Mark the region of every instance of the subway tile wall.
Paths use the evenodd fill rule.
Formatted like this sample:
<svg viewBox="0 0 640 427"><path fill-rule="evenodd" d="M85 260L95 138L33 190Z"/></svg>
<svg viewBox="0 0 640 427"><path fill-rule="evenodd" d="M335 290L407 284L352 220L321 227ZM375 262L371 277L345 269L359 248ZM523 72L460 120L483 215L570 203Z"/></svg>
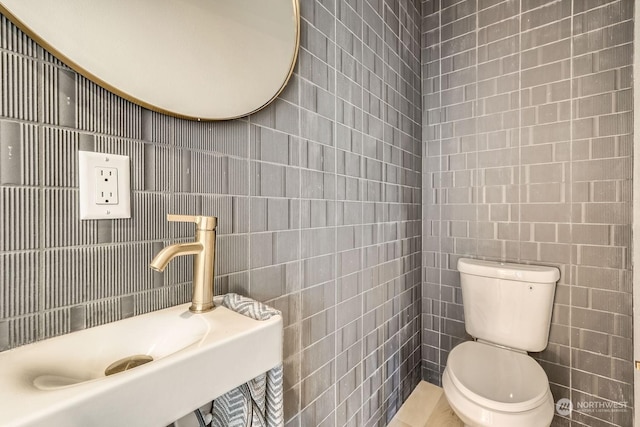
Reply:
<svg viewBox="0 0 640 427"><path fill-rule="evenodd" d="M302 0L301 45L297 67L288 87L272 105L245 119L212 123L189 122L148 111L104 90L70 70L5 19L0 19L0 193L0 350L190 301L191 260L186 256L174 260L163 274L150 271L148 263L165 244L193 239L193 225L166 223L167 212L219 216L216 293L239 292L282 309L285 321L285 414L287 426L384 426L420 379L421 255L421 153L420 3L409 0ZM132 219L126 220L79 221L77 150L123 154L131 157Z"/></svg>
<svg viewBox="0 0 640 427"><path fill-rule="evenodd" d="M422 2L423 154L423 376L438 385L451 348L469 337L465 332L457 260L464 256L557 266L562 271L556 294L549 346L544 352L534 355L548 374L555 399L570 398L576 407L580 402L633 404L631 239L632 209L632 80L633 0L426 0ZM617 411L574 408L571 418L555 417L553 426L632 426L632 408Z"/></svg>

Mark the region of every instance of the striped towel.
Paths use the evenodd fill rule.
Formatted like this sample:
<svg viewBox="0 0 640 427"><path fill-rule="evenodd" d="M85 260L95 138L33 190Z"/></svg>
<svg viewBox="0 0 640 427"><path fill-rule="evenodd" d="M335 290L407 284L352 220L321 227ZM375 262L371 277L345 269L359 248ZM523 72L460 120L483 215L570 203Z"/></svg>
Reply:
<svg viewBox="0 0 640 427"><path fill-rule="evenodd" d="M281 363L269 371L230 391L216 399L213 403L211 427L282 427L284 423L283 410L283 367ZM239 313L257 320L267 320L272 316L282 314L278 311L262 303L234 293L224 295L222 305Z"/></svg>

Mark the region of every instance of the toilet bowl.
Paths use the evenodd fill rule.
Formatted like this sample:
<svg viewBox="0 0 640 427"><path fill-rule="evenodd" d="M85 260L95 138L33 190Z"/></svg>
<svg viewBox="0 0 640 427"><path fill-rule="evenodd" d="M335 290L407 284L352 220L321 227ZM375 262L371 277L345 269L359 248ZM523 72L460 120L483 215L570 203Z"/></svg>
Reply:
<svg viewBox="0 0 640 427"><path fill-rule="evenodd" d="M554 401L546 374L540 365L528 355L528 351L541 352L547 345L556 283L559 278L559 270L554 267L524 265L462 258L457 261L460 274L465 323L465 330L478 341L463 342L450 351L442 380L444 393L451 407L467 427L550 427L554 414Z"/></svg>
<svg viewBox="0 0 640 427"><path fill-rule="evenodd" d="M537 362L526 354L482 343L470 341L460 344L451 351L442 379L444 391L449 404L466 426L481 427L489 426L496 427L549 427L554 413L554 403L546 374Z"/></svg>

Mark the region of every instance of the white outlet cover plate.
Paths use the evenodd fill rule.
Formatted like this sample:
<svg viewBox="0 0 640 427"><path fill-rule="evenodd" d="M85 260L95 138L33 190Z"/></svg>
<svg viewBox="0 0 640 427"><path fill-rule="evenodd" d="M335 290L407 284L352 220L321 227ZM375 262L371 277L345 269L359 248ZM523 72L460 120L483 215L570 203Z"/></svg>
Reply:
<svg viewBox="0 0 640 427"><path fill-rule="evenodd" d="M80 216L81 220L102 219L131 218L130 199L130 158L126 156L103 153L84 151L79 151L79 175L80 197ZM97 204L96 195L96 185L95 168L102 167L117 168L118 172L118 204Z"/></svg>

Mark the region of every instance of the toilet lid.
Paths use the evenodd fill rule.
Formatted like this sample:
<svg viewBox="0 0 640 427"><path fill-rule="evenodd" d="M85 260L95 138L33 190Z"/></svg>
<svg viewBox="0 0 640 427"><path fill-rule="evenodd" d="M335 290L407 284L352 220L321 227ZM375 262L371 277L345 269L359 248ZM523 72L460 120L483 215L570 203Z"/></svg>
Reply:
<svg viewBox="0 0 640 427"><path fill-rule="evenodd" d="M453 383L470 399L481 405L491 409L507 412L521 412L538 407L545 399L549 388L548 379L544 371L538 363L529 355L482 343L470 341L458 345L450 352L447 363L447 370Z"/></svg>

